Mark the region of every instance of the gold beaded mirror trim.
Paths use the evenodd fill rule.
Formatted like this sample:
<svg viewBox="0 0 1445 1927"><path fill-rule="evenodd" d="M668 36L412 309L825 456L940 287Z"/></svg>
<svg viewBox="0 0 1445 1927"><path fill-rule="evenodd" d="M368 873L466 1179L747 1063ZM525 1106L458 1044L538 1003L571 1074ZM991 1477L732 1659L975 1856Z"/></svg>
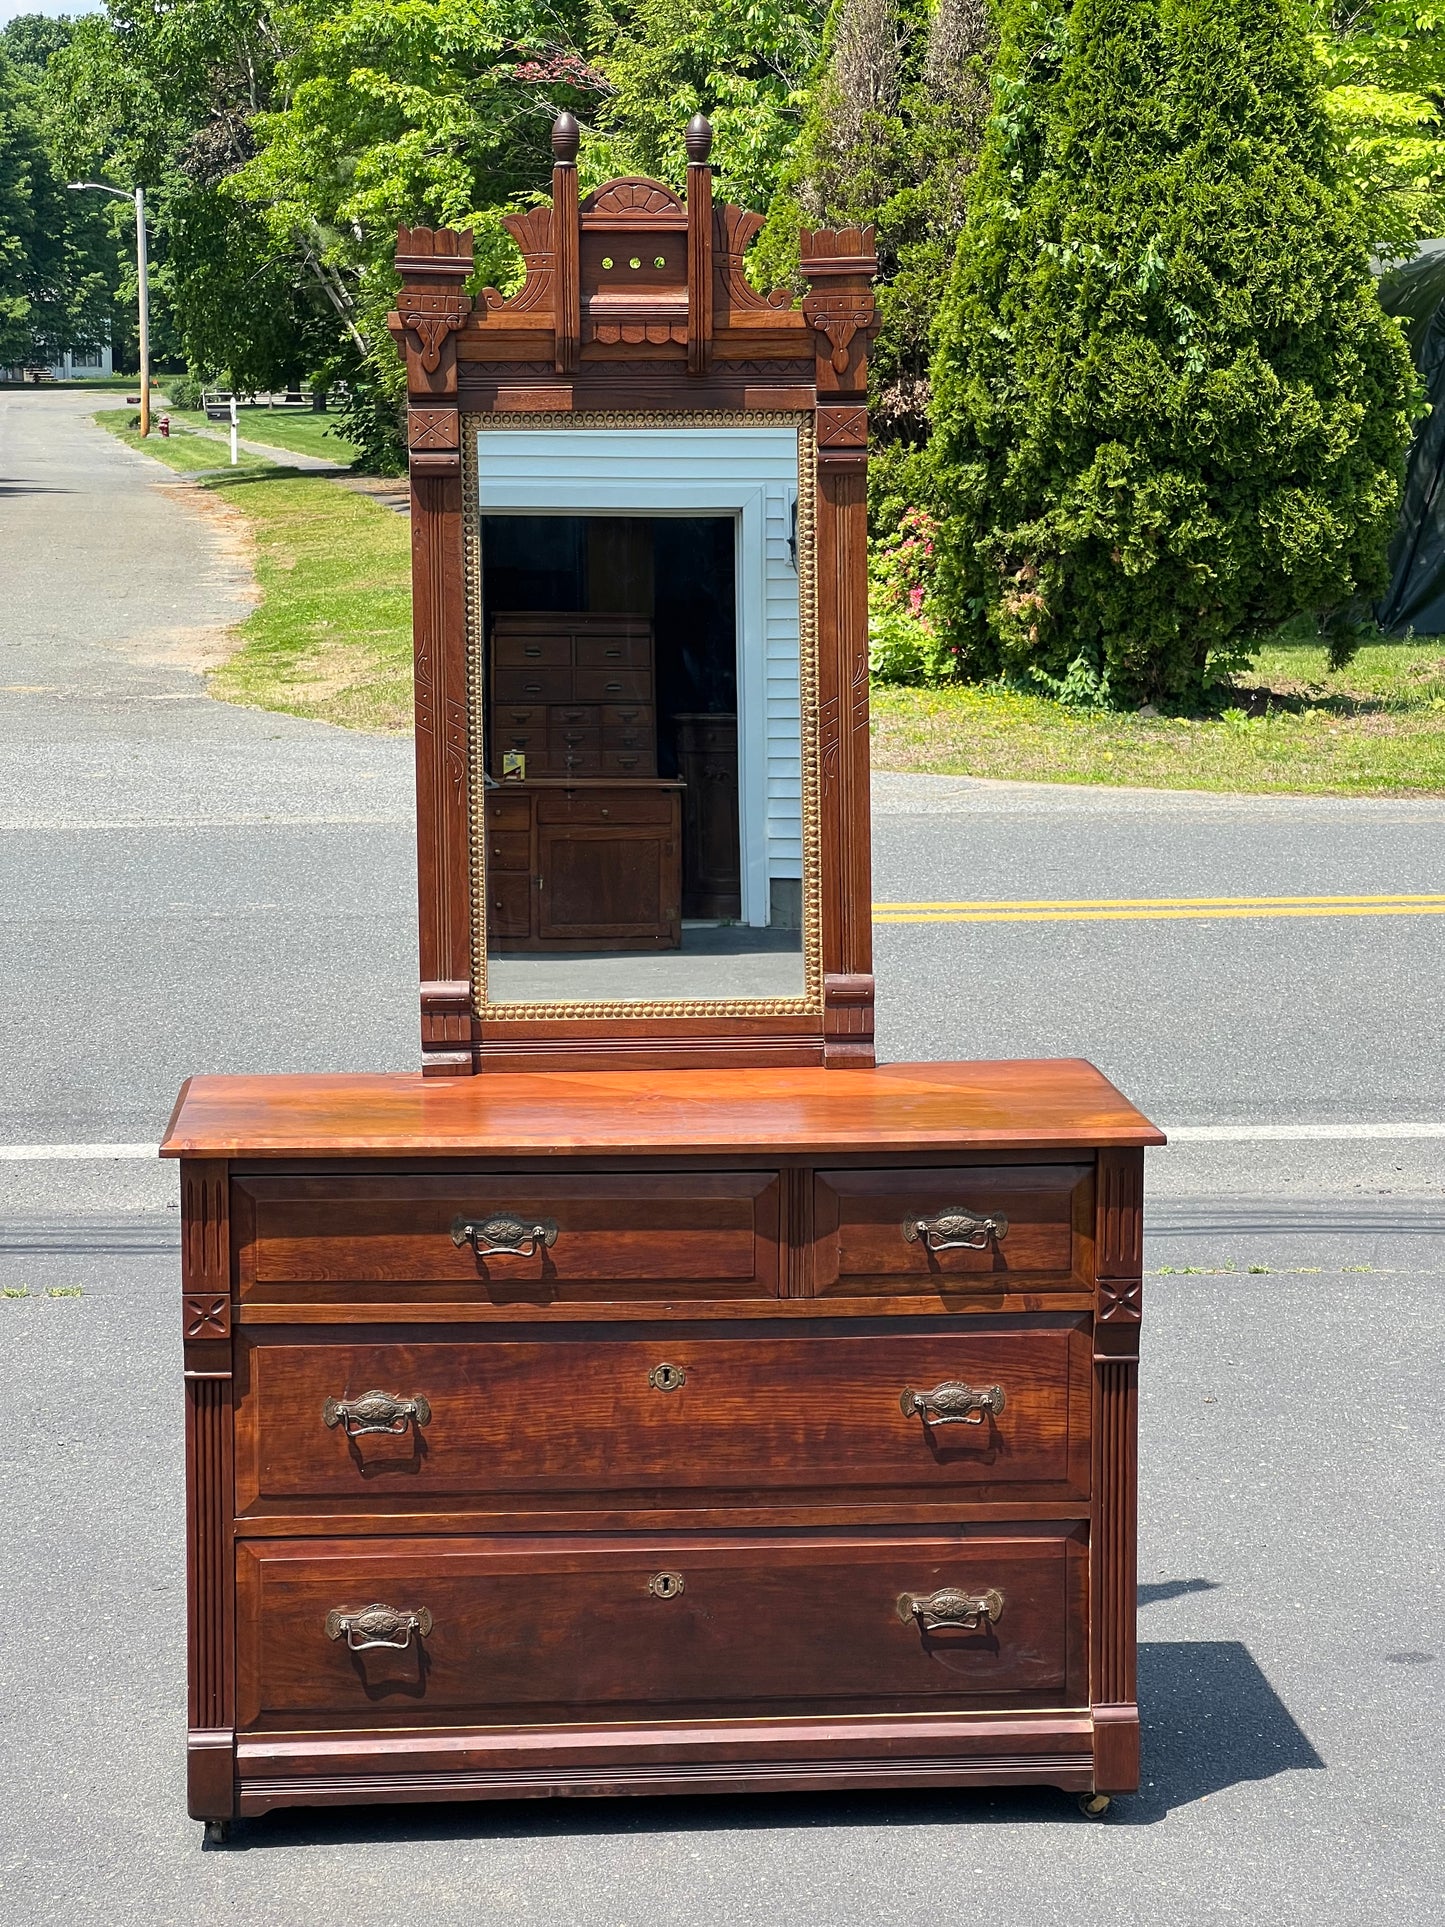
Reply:
<svg viewBox="0 0 1445 1927"><path fill-rule="evenodd" d="M514 1021L793 1016L822 1012L817 654L816 508L816 428L812 411L749 410L668 412L580 411L473 413L461 417L466 582L472 916L472 990L475 1007ZM797 500L802 837L803 993L798 997L570 1002L487 1002L485 853L484 714L482 571L477 433L483 430L616 430L793 427L798 437Z"/></svg>

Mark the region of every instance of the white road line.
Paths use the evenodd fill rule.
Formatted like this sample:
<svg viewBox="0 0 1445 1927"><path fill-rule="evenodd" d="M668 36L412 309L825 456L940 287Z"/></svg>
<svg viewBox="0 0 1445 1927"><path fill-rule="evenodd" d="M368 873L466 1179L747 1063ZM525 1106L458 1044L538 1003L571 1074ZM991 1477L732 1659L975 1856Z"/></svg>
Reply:
<svg viewBox="0 0 1445 1927"><path fill-rule="evenodd" d="M1323 1124L1240 1123L1236 1124L1164 1126L1171 1143L1202 1142L1206 1143L1397 1141L1445 1139L1445 1121L1422 1122L1347 1122ZM0 1145L0 1162L155 1159L157 1144L74 1143L70 1144Z"/></svg>
<svg viewBox="0 0 1445 1927"><path fill-rule="evenodd" d="M99 1143L44 1144L36 1145L0 1145L0 1162L84 1160L122 1160L155 1159L158 1155L158 1144L152 1142L143 1144Z"/></svg>
<svg viewBox="0 0 1445 1927"><path fill-rule="evenodd" d="M1445 1121L1427 1122L1347 1122L1327 1124L1289 1124L1245 1123L1226 1125L1193 1125L1164 1127L1171 1142L1205 1142L1238 1143L1273 1141L1296 1142L1317 1141L1412 1140L1445 1138Z"/></svg>

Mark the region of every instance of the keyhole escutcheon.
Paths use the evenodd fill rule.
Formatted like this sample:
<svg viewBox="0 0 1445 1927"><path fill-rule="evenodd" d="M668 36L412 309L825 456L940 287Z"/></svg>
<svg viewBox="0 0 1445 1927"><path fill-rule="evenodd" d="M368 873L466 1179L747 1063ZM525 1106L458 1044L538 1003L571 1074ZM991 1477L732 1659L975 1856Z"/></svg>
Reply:
<svg viewBox="0 0 1445 1927"><path fill-rule="evenodd" d="M681 1595L685 1589L684 1577L679 1572L663 1571L652 1576L649 1582L649 1591L653 1596L663 1599L670 1599Z"/></svg>
<svg viewBox="0 0 1445 1927"><path fill-rule="evenodd" d="M686 1383L685 1368L665 1362L654 1367L649 1374L649 1383L653 1388L663 1392L675 1391Z"/></svg>

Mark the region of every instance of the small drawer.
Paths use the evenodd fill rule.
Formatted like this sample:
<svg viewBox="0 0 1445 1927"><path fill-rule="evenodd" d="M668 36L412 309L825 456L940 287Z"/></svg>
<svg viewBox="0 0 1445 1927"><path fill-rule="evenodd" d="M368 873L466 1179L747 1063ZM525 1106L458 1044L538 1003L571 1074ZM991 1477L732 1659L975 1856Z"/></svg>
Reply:
<svg viewBox="0 0 1445 1927"><path fill-rule="evenodd" d="M494 671L494 699L498 705L515 702L538 702L566 701L574 695L574 671L568 668L499 668Z"/></svg>
<svg viewBox="0 0 1445 1927"><path fill-rule="evenodd" d="M237 1723L243 1730L553 1723L872 1713L1087 1704L1085 1554L1082 1534L1041 1527L974 1537L961 1530L877 1536L839 1532L558 1537L542 1543L496 1538L241 1541L236 1548Z"/></svg>
<svg viewBox="0 0 1445 1927"><path fill-rule="evenodd" d="M606 825L669 825L673 822L677 792L669 790L627 789L620 787L591 792L575 791L543 792L537 796L537 816L539 824Z"/></svg>
<svg viewBox="0 0 1445 1927"><path fill-rule="evenodd" d="M601 725L604 730L624 728L642 732L650 741L654 728L654 714L652 708L646 704L610 703L600 709Z"/></svg>
<svg viewBox="0 0 1445 1927"><path fill-rule="evenodd" d="M487 923L489 935L496 938L527 936L530 930L532 881L528 866L524 866L520 873L506 873L490 875L487 880Z"/></svg>
<svg viewBox="0 0 1445 1927"><path fill-rule="evenodd" d="M530 837L524 830L488 833L486 845L486 857L489 870L493 872L524 871L530 868Z"/></svg>
<svg viewBox="0 0 1445 1927"><path fill-rule="evenodd" d="M543 704L495 704L493 712L493 727L544 729L547 725L549 711Z"/></svg>
<svg viewBox="0 0 1445 1927"><path fill-rule="evenodd" d="M548 734L543 728L529 728L493 726L493 759L498 763L503 752L519 751L531 757L539 757L547 754Z"/></svg>
<svg viewBox="0 0 1445 1927"><path fill-rule="evenodd" d="M1093 1168L1091 1164L998 1166L816 1172L814 1182L814 1290L817 1295L935 1294L951 1290L1093 1289Z"/></svg>
<svg viewBox="0 0 1445 1927"><path fill-rule="evenodd" d="M655 775L655 760L650 751L616 749L608 748L600 752L600 769L603 774L646 776Z"/></svg>
<svg viewBox="0 0 1445 1927"><path fill-rule="evenodd" d="M238 1274L242 1298L326 1300L342 1285L348 1300L396 1299L398 1286L414 1287L405 1297L543 1304L560 1300L769 1298L777 1293L779 1181L773 1172L594 1174L552 1172L478 1173L441 1176L244 1177L233 1184L233 1218L239 1235ZM520 918L531 879L507 876L490 880L487 900L501 899L505 913ZM480 1227L474 1241L456 1230L459 1219ZM538 1223L552 1226L550 1241L530 1234Z"/></svg>
<svg viewBox="0 0 1445 1927"><path fill-rule="evenodd" d="M596 702L611 706L630 699L650 701L652 693L652 675L647 669L631 669L579 668L571 673L574 680L573 692L579 701Z"/></svg>
<svg viewBox="0 0 1445 1927"><path fill-rule="evenodd" d="M634 727L627 728L609 727L600 732L601 745L604 751L621 751L625 752L642 751L651 756L654 750L652 731Z"/></svg>
<svg viewBox="0 0 1445 1927"><path fill-rule="evenodd" d="M531 800L527 793L510 793L504 788L486 792L486 820L488 833L500 830L527 830L531 821Z"/></svg>
<svg viewBox="0 0 1445 1927"><path fill-rule="evenodd" d="M554 753L569 750L598 750L602 745L602 733L600 729L582 724L568 725L554 723L548 733L549 742Z"/></svg>
<svg viewBox="0 0 1445 1927"><path fill-rule="evenodd" d="M495 636L493 644L493 661L497 668L568 666L572 660L572 645L569 635Z"/></svg>
<svg viewBox="0 0 1445 1927"><path fill-rule="evenodd" d="M604 773L604 764L600 748L563 750L553 748L549 753L547 773L558 776L591 777Z"/></svg>
<svg viewBox="0 0 1445 1927"><path fill-rule="evenodd" d="M601 668L624 667L650 668L652 660L652 646L650 638L645 634L597 637L578 635L575 645L575 662L581 668Z"/></svg>
<svg viewBox="0 0 1445 1927"><path fill-rule="evenodd" d="M549 728L567 727L600 728L603 712L596 704L562 703L551 706L548 712Z"/></svg>
<svg viewBox="0 0 1445 1927"><path fill-rule="evenodd" d="M632 1329L535 1322L478 1339L477 1328L413 1324L401 1344L382 1327L347 1327L331 1335L304 1327L242 1327L236 1355L236 1509L255 1518L303 1504L318 1511L365 1509L383 1485L393 1500L424 1510L466 1505L485 1511L606 1499L616 1509L650 1505L671 1483L686 1486L691 1506L902 1504L953 1498L973 1504L1008 1500L1078 1506L1089 1500L1092 1343L1084 1317L980 1328L980 1321L913 1320L903 1333L883 1321L828 1321L763 1339L726 1324L696 1323L645 1337Z"/></svg>

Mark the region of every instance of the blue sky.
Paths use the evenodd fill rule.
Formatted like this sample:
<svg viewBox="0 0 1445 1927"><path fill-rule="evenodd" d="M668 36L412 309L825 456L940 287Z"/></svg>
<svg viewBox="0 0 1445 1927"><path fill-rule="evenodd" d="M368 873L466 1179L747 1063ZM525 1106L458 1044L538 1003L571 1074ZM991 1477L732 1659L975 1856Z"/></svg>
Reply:
<svg viewBox="0 0 1445 1927"><path fill-rule="evenodd" d="M88 4L86 0L0 0L0 26L19 15L40 14L51 16L66 14L73 16L84 13L104 11L100 5Z"/></svg>

